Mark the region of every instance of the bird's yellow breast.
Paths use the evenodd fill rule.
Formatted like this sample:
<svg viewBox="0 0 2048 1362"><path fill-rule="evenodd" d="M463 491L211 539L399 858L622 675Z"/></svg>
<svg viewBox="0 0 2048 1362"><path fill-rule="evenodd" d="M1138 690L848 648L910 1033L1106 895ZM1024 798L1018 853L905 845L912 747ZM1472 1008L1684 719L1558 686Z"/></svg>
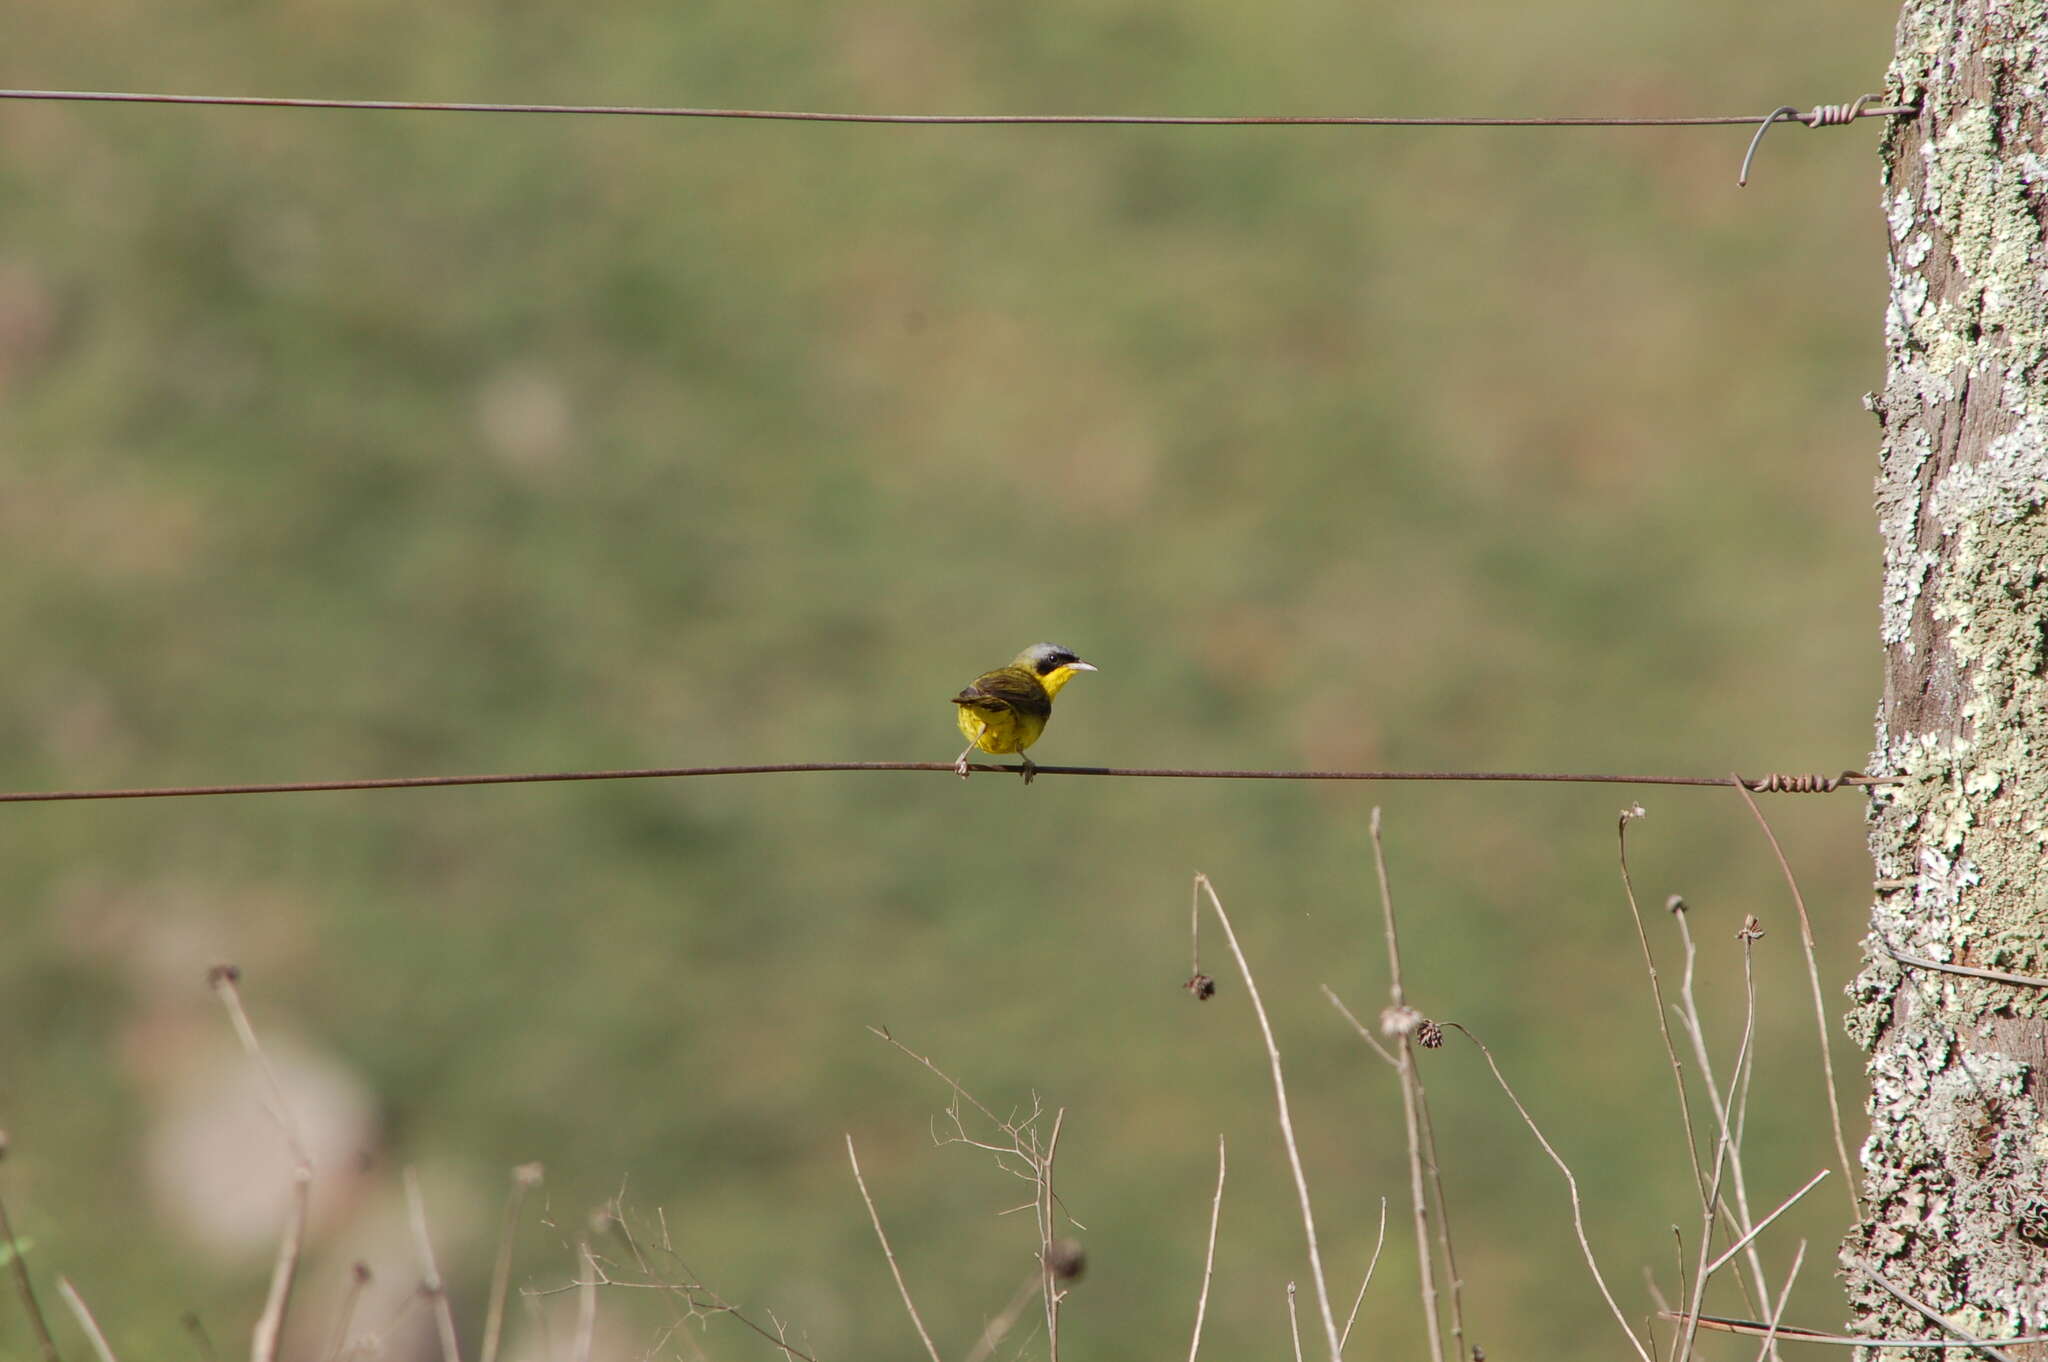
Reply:
<svg viewBox="0 0 2048 1362"><path fill-rule="evenodd" d="M981 751L993 754L1019 753L1037 741L1045 728L1045 717L1006 707L993 712L963 705L957 711L958 726L962 734Z"/></svg>

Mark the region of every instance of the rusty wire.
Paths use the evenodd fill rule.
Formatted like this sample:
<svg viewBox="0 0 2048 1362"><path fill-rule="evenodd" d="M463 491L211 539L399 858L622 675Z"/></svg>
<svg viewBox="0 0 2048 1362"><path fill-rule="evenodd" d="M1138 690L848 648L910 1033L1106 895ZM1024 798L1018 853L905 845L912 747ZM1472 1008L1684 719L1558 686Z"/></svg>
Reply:
<svg viewBox="0 0 2048 1362"><path fill-rule="evenodd" d="M1355 115L912 114L745 109L697 107L383 100L62 90L0 89L0 99L14 100L429 112L556 114L845 123L939 125L1344 126L1431 127L1650 127L1747 125L1785 120L1819 126L1861 117L1910 116L1917 111L1912 106L1853 106L1819 106L1806 113L1786 105L1768 115L1489 117L1428 117Z"/></svg>
<svg viewBox="0 0 2048 1362"><path fill-rule="evenodd" d="M0 804L237 795L303 793L593 781L834 772L915 772L956 774L958 768L951 762L824 762L617 769L561 772L401 777L309 781L67 790L0 792ZM1756 777L1507 772L1133 768L1035 765L1033 774L1138 778L1372 782L1482 782L1729 787L1737 784L1757 793L1827 793L1839 788L1892 783L1896 778L1845 772L1836 777L1768 775ZM969 770L1013 774L1024 768L977 762Z"/></svg>

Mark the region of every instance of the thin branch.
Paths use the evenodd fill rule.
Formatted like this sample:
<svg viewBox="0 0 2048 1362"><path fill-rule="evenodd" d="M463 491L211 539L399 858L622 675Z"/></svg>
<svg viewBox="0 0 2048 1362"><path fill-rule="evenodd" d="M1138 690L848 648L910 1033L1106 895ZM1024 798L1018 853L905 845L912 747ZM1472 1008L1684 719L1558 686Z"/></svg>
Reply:
<svg viewBox="0 0 2048 1362"><path fill-rule="evenodd" d="M1033 1297L1040 1294L1041 1286L1038 1274L1034 1273L1025 1280L1001 1314L986 1326L974 1350L966 1357L966 1362L985 1362L994 1352L1001 1340L1013 1326Z"/></svg>
<svg viewBox="0 0 2048 1362"><path fill-rule="evenodd" d="M411 101L54 90L0 89L0 99L378 111L590 115L919 125L1061 125L1094 124L1171 126L1554 127L1655 127L1748 125L1781 121L1816 122L1822 110L1802 112L1787 105L1769 115L1651 116L1415 117L1356 115L1305 115L923 114L800 111L664 106ZM1918 112L1911 105L1856 108L1852 117L1912 117Z"/></svg>
<svg viewBox="0 0 2048 1362"><path fill-rule="evenodd" d="M846 1144L855 1179L868 1210L874 1228L906 1309L932 1362L941 1362L939 1354L917 1311L900 1268L886 1237L878 1212L865 1184L858 1162L850 1132L846 1137Z"/></svg>
<svg viewBox="0 0 2048 1362"><path fill-rule="evenodd" d="M1296 1188L1312 1274L1332 1362L1341 1358L1341 1347L1321 1261L1308 1188L1293 1129L1278 1046L1249 966L1236 937L1231 923L1206 875L1197 874L1196 881L1206 896L1223 929L1229 947L1238 964L1265 1043L1274 1087L1279 1124Z"/></svg>
<svg viewBox="0 0 2048 1362"><path fill-rule="evenodd" d="M1968 1341L1948 1339L1865 1338L1791 1326L1780 1326L1776 1333L1780 1341L1841 1347L1876 1348L1970 1349L1986 1346ZM1699 1317L1699 1327L1703 1330L1750 1337L1764 1337L1770 1335L1773 1326L1767 1321L1740 1320L1719 1316L1704 1315ZM2003 1345L2017 1345L2048 1343L2048 1334L2033 1334L1998 1341ZM1680 1312L1664 1311L1664 1318L1679 1320L1684 1318Z"/></svg>
<svg viewBox="0 0 2048 1362"><path fill-rule="evenodd" d="M584 1262L586 1275L579 1293L578 1320L571 1351L572 1362L591 1362L595 1331L597 1296L597 1267L588 1242L579 1243L579 1249Z"/></svg>
<svg viewBox="0 0 2048 1362"><path fill-rule="evenodd" d="M437 1267L428 1226L426 1211L416 1168L408 1165L404 1171L404 1183L411 1224L423 1271L422 1290L431 1300L439 1332L442 1362L460 1362L460 1349L453 1317L445 1286Z"/></svg>
<svg viewBox="0 0 2048 1362"><path fill-rule="evenodd" d="M59 1276L58 1281L59 1292L89 1340L101 1362L118 1362L116 1357L103 1332L89 1308L67 1277Z"/></svg>
<svg viewBox="0 0 2048 1362"><path fill-rule="evenodd" d="M61 1356L40 1307L25 1262L25 1247L16 1236L6 1212L4 1198L0 1198L0 1243L4 1243L10 1268L36 1340L42 1362L61 1362ZM0 1131L0 1160L5 1158L9 1148L9 1140L5 1131Z"/></svg>
<svg viewBox="0 0 2048 1362"><path fill-rule="evenodd" d="M1768 1329L1757 1357L1757 1362L1776 1356L1776 1343L1784 1310L1789 1300L1790 1293L1803 1263L1808 1242L1800 1240L1792 1264L1777 1300L1771 1307L1771 1317Z"/></svg>
<svg viewBox="0 0 2048 1362"><path fill-rule="evenodd" d="M1059 1362L1059 1308L1063 1295L1053 1261L1056 1202L1053 1189L1054 1160L1065 1110L1063 1106L1056 1111L1044 1156L1038 1163L1039 1172L1036 1204L1040 1227L1040 1260L1048 1334L1049 1362Z"/></svg>
<svg viewBox="0 0 2048 1362"><path fill-rule="evenodd" d="M1938 1310L1894 1284L1862 1259L1847 1259L1847 1263L1885 1291L1952 1335L1955 1339L1974 1348L1997 1362L2015 1362L2012 1358L1998 1347L1970 1333Z"/></svg>
<svg viewBox="0 0 2048 1362"><path fill-rule="evenodd" d="M508 1291L514 1237L523 1203L529 1191L542 1181L543 1169L540 1163L527 1163L513 1169L501 1225L501 1230L487 1307L485 1328L481 1349L481 1362L496 1362L501 1338L504 1312Z"/></svg>
<svg viewBox="0 0 2048 1362"><path fill-rule="evenodd" d="M1416 1071L1410 1026L1402 1025L1393 1048L1404 1117L1412 1212L1415 1227L1419 1293L1432 1362L1443 1362L1444 1351L1429 1220L1429 1199L1425 1182L1421 1083ZM1381 836L1381 809L1373 808L1370 829L1382 909L1385 949L1389 969L1391 1014L1413 1015L1406 1004L1395 914Z"/></svg>
<svg viewBox="0 0 2048 1362"><path fill-rule="evenodd" d="M1824 1167L1768 1215L1748 1230L1746 1234L1707 1266L1706 1272L1710 1275L1724 1265L1732 1256L1746 1247L1766 1228L1801 1199L1833 1170Z"/></svg>
<svg viewBox="0 0 2048 1362"><path fill-rule="evenodd" d="M1217 1233L1227 1164L1224 1138L1219 1134L1218 1149L1219 1168L1216 1188L1213 1200L1204 1270L1195 1319L1188 1362L1195 1362L1199 1348L1213 1271Z"/></svg>
<svg viewBox="0 0 2048 1362"><path fill-rule="evenodd" d="M1502 1074L1489 1049L1463 1024L1451 1022L1446 1025L1457 1030L1479 1049L1500 1086L1546 1153L1565 1178L1568 1186L1575 1229L1582 1253L1602 1295L1642 1362L1652 1362L1651 1356L1617 1303L1599 1268L1585 1231L1581 1201L1575 1175L1544 1135Z"/></svg>
<svg viewBox="0 0 2048 1362"><path fill-rule="evenodd" d="M330 792L491 785L832 772L921 772L957 775L959 768L951 762L821 762L617 769L560 772L402 777L0 793L0 803L16 803ZM1713 787L1735 786L1770 793L1827 793L1842 787L1896 783L1899 778L1846 773L1839 777L1798 776L1726 777L1504 772L1293 770L1034 766L1034 774L1137 778L1380 782L1421 781L1456 782L1565 783ZM975 762L967 770L1015 774L1024 768Z"/></svg>
<svg viewBox="0 0 2048 1362"><path fill-rule="evenodd" d="M1679 992L1681 1001L1678 1011L1719 1128L1732 1131L1736 1150L1741 1148L1742 1118L1738 1115L1731 1117L1730 1109L1743 1092L1740 1072L1724 1101L1713 1067L1694 993L1697 948L1688 924L1689 912L1682 899L1675 895L1668 903L1685 952ZM1737 1216L1736 1230L1739 1236L1752 1222L1744 1163L1738 1156L1730 1166ZM1767 1304L1769 1298L1768 1283L1760 1256L1752 1247L1746 1256L1755 1283L1756 1299Z"/></svg>
<svg viewBox="0 0 2048 1362"><path fill-rule="evenodd" d="M1712 1270L1706 1261L1710 1252L1717 1207L1721 1204L1721 1184L1727 1169L1740 1164L1741 1152L1734 1140L1727 1107L1722 1106L1708 1185L1704 1192L1701 1235L1691 1306L1692 1317L1696 1320ZM1743 950L1745 993L1744 1023L1736 1058L1733 1085L1735 1092L1741 1089L1750 1059L1755 1029L1757 1002L1754 971L1754 941L1761 935L1752 916L1738 934ZM1689 1324L1674 1355L1674 1362L1686 1362L1693 1354L1697 1325Z"/></svg>
<svg viewBox="0 0 2048 1362"><path fill-rule="evenodd" d="M1822 989L1811 922L1796 877L1772 828L1749 791L1738 778L1732 783L1766 836L1793 898L1800 924L1802 945L1809 978L1819 1039L1824 1080L1833 1135L1853 1218L1862 1214L1854 1176L1857 1165L1851 1162L1847 1147L1833 1065L1827 1006Z"/></svg>
<svg viewBox="0 0 2048 1362"><path fill-rule="evenodd" d="M1388 1211L1388 1199L1382 1196L1378 1231L1374 1250L1340 1338L1340 1344L1348 1344L1348 1338L1374 1274L1385 1242Z"/></svg>
<svg viewBox="0 0 2048 1362"><path fill-rule="evenodd" d="M1900 952L1886 945L1884 949L1895 961L1918 968L1978 978L2025 987L2048 988L2048 978L1985 969L1936 961Z"/></svg>
<svg viewBox="0 0 2048 1362"><path fill-rule="evenodd" d="M251 1362L275 1362L303 1248L309 1211L313 1168L305 1144L280 1083L246 1013L238 990L239 970L231 965L220 965L209 971L209 982L225 1008L244 1049L265 1085L271 1114L284 1135L293 1164L291 1206L281 1238L263 1310L252 1331Z"/></svg>
<svg viewBox="0 0 2048 1362"><path fill-rule="evenodd" d="M1297 1302L1297 1287L1293 1281L1288 1281L1286 1288L1286 1299L1294 1362L1303 1362L1303 1357L1298 1319Z"/></svg>
<svg viewBox="0 0 2048 1362"><path fill-rule="evenodd" d="M328 1346L320 1356L328 1362L341 1357L355 1311L365 1290L373 1278L368 1263L357 1261L352 1266L350 1283L343 1296Z"/></svg>
<svg viewBox="0 0 2048 1362"><path fill-rule="evenodd" d="M1651 986L1659 1028L1676 1086L1684 1129L1685 1142L1696 1186L1704 1205L1712 1206L1707 1197L1708 1180L1701 1166L1695 1138L1694 1122L1683 1071L1667 1020L1667 1007L1643 918L1633 888L1627 857L1626 834L1631 818L1642 816L1638 806L1622 812L1618 824L1619 860L1621 876Z"/></svg>

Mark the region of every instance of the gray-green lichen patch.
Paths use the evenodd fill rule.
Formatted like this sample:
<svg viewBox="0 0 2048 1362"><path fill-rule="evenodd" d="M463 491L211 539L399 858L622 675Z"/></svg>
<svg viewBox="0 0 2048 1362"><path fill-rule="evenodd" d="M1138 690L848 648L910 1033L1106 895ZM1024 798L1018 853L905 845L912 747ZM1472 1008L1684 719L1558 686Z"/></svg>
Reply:
<svg viewBox="0 0 2048 1362"><path fill-rule="evenodd" d="M1877 507L1885 554L1881 628L1892 668L1872 768L1901 779L1873 792L1871 843L1879 891L1847 1026L1869 1053L1871 1135L1863 1150L1867 1220L1843 1247L1861 1331L1921 1333L1927 1322L1861 1274L1866 1264L1980 1336L2048 1329L2048 990L1902 964L1890 954L2048 977L2048 241L2048 152L2042 131L2048 76L2048 0L1907 0L1888 89L1921 114L1889 135L1882 207L1892 249L1885 389L1872 403L1885 428Z"/></svg>

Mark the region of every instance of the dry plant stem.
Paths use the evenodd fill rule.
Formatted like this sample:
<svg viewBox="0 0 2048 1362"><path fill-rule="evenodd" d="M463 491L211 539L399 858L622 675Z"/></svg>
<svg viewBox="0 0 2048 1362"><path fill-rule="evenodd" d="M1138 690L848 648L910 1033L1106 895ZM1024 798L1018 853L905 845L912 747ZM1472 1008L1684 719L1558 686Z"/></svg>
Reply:
<svg viewBox="0 0 2048 1362"><path fill-rule="evenodd" d="M1930 1321L1948 1332L1957 1340L1974 1348L1997 1362L2013 1362L2009 1355L1990 1343L1977 1337L1931 1306L1900 1288L1862 1260L1853 1260L1853 1266L1870 1280L1895 1298L1917 1311Z"/></svg>
<svg viewBox="0 0 2048 1362"><path fill-rule="evenodd" d="M1453 1350L1460 1359L1467 1355L1462 1304L1462 1276L1458 1267L1451 1229L1447 1196L1444 1188L1431 1114L1424 1086L1412 1064L1412 1045L1404 1036L1404 1046L1411 1056L1411 1068L1416 1074L1416 1096L1425 1157L1436 1214L1438 1240L1449 1282L1450 1319Z"/></svg>
<svg viewBox="0 0 2048 1362"><path fill-rule="evenodd" d="M526 1194L540 1180L539 1164L525 1164L513 1170L501 1225L501 1230L488 1301L484 1334L481 1346L481 1362L495 1362L501 1341L503 1319L508 1291L514 1235Z"/></svg>
<svg viewBox="0 0 2048 1362"><path fill-rule="evenodd" d="M1359 1036L1389 1067L1398 1069L1400 1063L1395 1057L1350 1010L1337 994L1326 985L1321 985L1322 990L1326 997L1354 1029Z"/></svg>
<svg viewBox="0 0 2048 1362"><path fill-rule="evenodd" d="M43 1362L61 1362L61 1356L38 1302L24 1259L23 1251L6 1214L4 1199L0 1199L0 1242L4 1242L8 1251L9 1264L20 1296L37 1342L38 1353ZM5 1136L0 1134L0 1158L5 1156Z"/></svg>
<svg viewBox="0 0 2048 1362"><path fill-rule="evenodd" d="M986 1326L973 1351L967 1355L965 1362L986 1362L1015 1323L1033 1297L1041 1294L1041 1282L1037 1273L1027 1278L1000 1315Z"/></svg>
<svg viewBox="0 0 2048 1362"><path fill-rule="evenodd" d="M68 1278L60 1276L58 1280L59 1293L74 1315L101 1362L118 1362L115 1355L92 1313Z"/></svg>
<svg viewBox="0 0 2048 1362"><path fill-rule="evenodd" d="M1414 1061L1414 1048L1410 1037L1404 1030L1393 1048L1404 1113L1412 1210L1415 1228L1419 1289L1432 1362L1443 1362L1439 1298L1435 1280L1429 1220L1429 1204L1424 1175L1423 1096ZM1381 901L1392 1007L1405 1007L1397 927L1381 836L1381 810L1375 806L1371 820L1371 834Z"/></svg>
<svg viewBox="0 0 2048 1362"><path fill-rule="evenodd" d="M2019 986L2048 989L2048 978L2011 973L1936 961L1900 952L1886 945L1884 949L1891 958L1901 963L1923 969L1972 977Z"/></svg>
<svg viewBox="0 0 2048 1362"><path fill-rule="evenodd" d="M849 1158L857 1185L869 1212L872 1224L906 1309L931 1361L941 1362L939 1354L917 1311L894 1254L889 1245L874 1203L866 1187L858 1162L850 1132L846 1137Z"/></svg>
<svg viewBox="0 0 2048 1362"><path fill-rule="evenodd" d="M1701 1165L1695 1138L1693 1117L1683 1071L1667 1020L1667 1010L1656 965L1641 912L1634 892L1627 858L1626 837L1628 823L1636 811L1624 811L1618 822L1619 864L1626 897L1637 933L1653 996L1660 1033L1674 1077L1684 1129L1685 1142L1696 1187L1707 1206L1707 1179Z"/></svg>
<svg viewBox="0 0 2048 1362"><path fill-rule="evenodd" d="M224 1006L241 1043L264 1083L272 1116L282 1130L293 1162L291 1207L275 1261L265 1305L252 1331L251 1362L275 1362L302 1252L309 1209L313 1169L302 1138L275 1073L259 1041L240 998L237 981L240 973L231 965L213 968L209 982Z"/></svg>
<svg viewBox="0 0 2048 1362"><path fill-rule="evenodd" d="M1810 1190L1831 1173L1831 1169L1823 1168L1768 1215L1749 1229L1742 1239L1728 1248L1705 1269L1709 1275L1723 1266L1734 1254L1747 1248L1761 1232L1806 1195Z"/></svg>
<svg viewBox="0 0 2048 1362"><path fill-rule="evenodd" d="M443 1362L460 1362L460 1349L454 1321L444 1282L438 1271L428 1227L427 1216L416 1167L408 1166L404 1171L404 1183L412 1230L414 1234L423 1272L422 1289L430 1298L438 1327Z"/></svg>
<svg viewBox="0 0 2048 1362"><path fill-rule="evenodd" d="M1430 1252L1430 1200L1423 1185L1423 1154L1425 1150L1436 1192L1440 1241L1444 1250L1444 1272L1450 1275L1450 1316L1459 1356L1464 1356L1464 1307L1458 1281L1458 1261L1452 1252L1444 1198L1444 1182L1436 1164L1436 1133L1430 1130L1430 1102L1421 1087L1421 1075L1415 1071L1415 1043L1405 1031L1395 1051L1395 1071L1401 1080L1401 1109L1409 1143L1409 1197L1415 1208L1415 1260L1423 1317L1430 1327L1430 1357L1433 1362L1444 1362L1444 1337L1436 1287L1436 1266ZM1372 808L1372 867L1380 885L1380 916L1386 925L1386 988L1396 1009L1407 1007L1407 994L1401 985L1401 934L1395 930L1395 894L1386 872L1386 846L1380 842L1380 808Z"/></svg>
<svg viewBox="0 0 2048 1362"><path fill-rule="evenodd" d="M1064 1115L1064 1107L1056 1112L1045 1155L1039 1164L1036 1202L1040 1233L1040 1264L1048 1333L1049 1362L1059 1362L1059 1308L1063 1294L1051 1261L1051 1253L1055 1237L1055 1216L1056 1204L1053 1191L1053 1165Z"/></svg>
<svg viewBox="0 0 2048 1362"><path fill-rule="evenodd" d="M584 1280L579 1294L578 1321L571 1354L574 1362L590 1362L594 1342L597 1296L597 1269L587 1240L578 1246L585 1268Z"/></svg>
<svg viewBox="0 0 2048 1362"><path fill-rule="evenodd" d="M1692 1356L1697 1334L1697 1319L1712 1270L1708 1265L1717 1207L1720 1203L1722 1178L1730 1166L1740 1162L1741 1152L1734 1144L1727 1106L1716 1103L1720 1113L1710 1175L1702 1206L1702 1223L1696 1272L1693 1280L1691 1308L1681 1344L1674 1354L1674 1362L1683 1362ZM1746 930L1742 935L1745 987L1745 1007L1744 1024L1735 1064L1734 1086L1739 1090L1749 1062L1756 1018L1756 993L1753 967L1754 939Z"/></svg>
<svg viewBox="0 0 2048 1362"><path fill-rule="evenodd" d="M1737 1094L1734 1086L1725 1101L1715 1075L1693 989L1697 951L1685 910L1672 913L1685 951L1680 988L1680 1018L1718 1125L1735 1132L1735 1148L1741 1148L1741 1119L1730 1119L1729 1104ZM1753 1244L1752 1220L1743 1161L1738 1157L1731 1163L1730 1176L1736 1211L1736 1235L1749 1237L1745 1242ZM1759 1253L1751 1246L1745 1256L1755 1284L1755 1301L1769 1302L1768 1283Z"/></svg>
<svg viewBox="0 0 2048 1362"><path fill-rule="evenodd" d="M1460 1032L1479 1049L1502 1090L1553 1163L1557 1166L1567 1182L1577 1238L1587 1265L1605 1301L1639 1357L1645 1362L1652 1362L1650 1354L1618 1305L1599 1268L1585 1231L1581 1201L1575 1175L1547 1139L1502 1074L1489 1049L1462 1024L1451 1022L1446 1025Z"/></svg>
<svg viewBox="0 0 2048 1362"><path fill-rule="evenodd" d="M1847 1147L1832 1059L1829 1019L1817 964L1815 943L1809 915L1795 875L1771 826L1747 788L1738 780L1735 787L1766 836L1791 893L1800 922L1801 940L1813 999L1828 1106L1835 1145L1853 1218L1861 1217L1862 1211L1855 1184L1856 1164L1851 1161Z"/></svg>
<svg viewBox="0 0 2048 1362"><path fill-rule="evenodd" d="M1777 1355L1775 1346L1784 1310L1789 1299L1790 1292L1802 1266L1807 1243L1802 1239L1797 1246L1792 1265L1787 1274L1783 1288L1771 1309L1769 1325L1757 1357L1758 1362Z"/></svg>
<svg viewBox="0 0 2048 1362"><path fill-rule="evenodd" d="M1976 1349L1984 1345L1951 1339L1870 1338L1836 1334L1794 1326L1779 1326L1775 1335L1783 1341L1830 1346L1877 1349L1905 1348L1952 1350ZM1705 1331L1762 1338L1772 1331L1771 1322L1742 1320L1710 1315L1700 1317L1700 1328ZM2035 1334L2000 1340L2005 1345L2048 1344L2048 1334ZM1677 1312L1666 1312L1666 1318L1679 1319Z"/></svg>
<svg viewBox="0 0 2048 1362"><path fill-rule="evenodd" d="M1340 1362L1341 1348L1319 1249L1308 1187L1291 1121L1279 1049L1251 971L1229 920L1207 876L1198 873L1195 880L1206 896L1224 932L1229 947L1236 960L1265 1043L1275 1091L1278 1119L1297 1193L1313 1279L1332 1362Z"/></svg>
<svg viewBox="0 0 2048 1362"><path fill-rule="evenodd" d="M1295 1283L1290 1281L1285 1288L1294 1362L1302 1362L1303 1358L1298 1320L1297 1303L1297 1288Z"/></svg>
<svg viewBox="0 0 2048 1362"><path fill-rule="evenodd" d="M370 1273L366 1264L358 1262L353 1269L350 1284L344 1294L328 1344L321 1356L329 1362L342 1356L355 1311L370 1280Z"/></svg>
<svg viewBox="0 0 2048 1362"><path fill-rule="evenodd" d="M1225 1141L1219 1133L1218 1152L1219 1169L1208 1235L1205 1263L1194 1323L1188 1362L1196 1362L1213 1272L1215 1249L1227 1164Z"/></svg>
<svg viewBox="0 0 2048 1362"><path fill-rule="evenodd" d="M1348 1338L1374 1274L1385 1242L1388 1208L1388 1200L1382 1196L1378 1232L1374 1251L1341 1335L1339 1344L1348 1344Z"/></svg>

